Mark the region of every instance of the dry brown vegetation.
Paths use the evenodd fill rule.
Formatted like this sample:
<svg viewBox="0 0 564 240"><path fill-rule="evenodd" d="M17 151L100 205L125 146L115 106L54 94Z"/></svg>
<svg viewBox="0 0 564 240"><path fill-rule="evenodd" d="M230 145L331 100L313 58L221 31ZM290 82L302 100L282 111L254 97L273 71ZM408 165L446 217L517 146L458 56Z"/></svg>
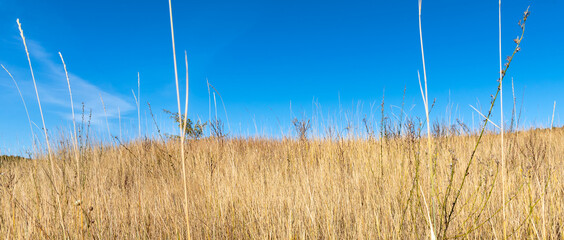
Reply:
<svg viewBox="0 0 564 240"><path fill-rule="evenodd" d="M318 239L335 238L402 239L428 236L427 212L420 187L428 186L426 171L421 170L426 159L426 142L410 124L410 133L403 137L385 138L382 142L369 140L319 140L205 139L186 142L186 158L190 225L192 237L197 239L218 238L285 238ZM80 149L80 180L70 142L62 142L54 154L55 176L50 172L49 162L45 156L32 160L2 162L0 166L0 235L10 238L92 238L97 239L184 238L186 233L183 209L183 191L178 143L146 140L116 146L86 145ZM463 174L477 136L447 136L435 137L436 184L435 223L436 234L442 238L459 237L499 238L502 234L501 206L505 203L509 239L537 238L562 239L564 228L564 166L564 129L549 131L530 131L507 134L507 199L501 199L499 135L486 135L477 152L448 229L444 234L445 218ZM59 218L56 195L60 195L63 219ZM82 189L82 199L78 198L78 189Z"/></svg>
<svg viewBox="0 0 564 240"><path fill-rule="evenodd" d="M366 134L344 134L327 125L325 137L309 138L310 119L293 120L297 136L280 139L226 137L221 120L209 121L207 138L198 139L205 125L200 125L199 134L193 135L192 123L187 118L189 97L185 95L184 114L181 105L172 20L172 6L169 0L178 114L169 112L179 126L179 136L193 136L190 140L176 136L156 137L122 142L121 136L113 138L106 118L108 141L94 140L82 114L82 123L77 126L72 103L71 82L66 74L73 117L73 131L51 142L44 121L30 58L21 24L17 21L27 56L43 124L44 143L35 135L28 115L34 148L31 158L0 157L0 237L8 239L191 239L360 239L448 239L453 238L508 239L564 239L564 129L514 131L515 113L512 117L509 131L505 130L503 119L499 131L486 131L486 120L477 131L472 131L461 122L456 126L434 124L431 131L429 113L433 107L428 98L421 23L421 1L419 1L419 24L423 70L423 79L420 88L425 108L425 122L415 121L409 116L399 118L399 122L393 123L385 115L383 101L379 137L375 135L373 123L364 119ZM515 41L515 49L502 69L500 51L500 76L497 90L484 117L490 119L497 97L502 95L502 82L514 56L519 50L529 12L527 8L519 24L523 32ZM138 110L139 136L141 132L140 101L140 81L138 76L138 93L133 92ZM63 55L59 53L66 73Z"/></svg>

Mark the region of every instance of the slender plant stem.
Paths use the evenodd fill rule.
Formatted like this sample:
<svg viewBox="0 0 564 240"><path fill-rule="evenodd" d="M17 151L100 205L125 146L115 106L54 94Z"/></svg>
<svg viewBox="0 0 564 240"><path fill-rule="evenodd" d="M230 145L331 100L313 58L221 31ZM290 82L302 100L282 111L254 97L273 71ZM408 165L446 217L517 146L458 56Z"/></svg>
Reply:
<svg viewBox="0 0 564 240"><path fill-rule="evenodd" d="M141 134L141 128L140 111L140 78L140 74L139 71L137 75L138 77L138 89L136 103L137 103L138 115L138 134L140 138L142 137Z"/></svg>
<svg viewBox="0 0 564 240"><path fill-rule="evenodd" d="M34 86L39 108L43 126L48 153L48 157L50 164L51 172L53 179L53 183L55 180L55 170L53 158L46 126L39 96L35 78L31 62L30 57L25 38L19 19L15 20L17 22L21 37L23 42L27 57ZM58 205L58 209L60 217L60 223L64 234L66 239L66 229L65 227L60 198L60 193L57 189L56 184L53 184L54 192L55 190Z"/></svg>
<svg viewBox="0 0 564 240"><path fill-rule="evenodd" d="M81 179L80 170L80 154L78 148L78 142L75 117L74 106L71 88L67 67L63 58L63 57L60 51L59 53L64 69L68 87L72 114L73 126L74 139L73 143L74 147L74 155L76 163L77 179L77 184L78 198L75 203L80 210L80 205L82 201ZM83 231L83 224L81 220L82 218L82 212L78 209L78 215L80 227L79 229L81 234Z"/></svg>
<svg viewBox="0 0 564 240"><path fill-rule="evenodd" d="M488 121L491 116L493 108L498 97L501 89L499 83L497 89L497 90L491 102L489 110L485 120L481 128L481 130L473 150L471 154L465 170L462 179L461 183L458 189L447 218L446 225L444 229L444 233L446 233L457 203L467 178L469 174L470 167L472 164L479 145L485 131L486 127ZM524 36L525 28L525 24L529 14L528 7L524 14L523 21L521 25L522 30L520 38L515 39L516 45L512 55L509 57L504 69L501 71L502 75L499 81L500 84L506 74L515 55L520 49L520 44Z"/></svg>
<svg viewBox="0 0 564 240"><path fill-rule="evenodd" d="M498 41L499 39L499 81L500 103L500 121L501 143L501 156L502 188L502 202L506 197L505 186L506 182L505 169L506 169L505 165L504 132L504 123L503 100L503 85L502 51L501 37L502 32L501 19L501 0L499 0L498 14L499 34ZM506 214L505 207L502 208L503 222L503 239L506 239L507 233L507 227Z"/></svg>
<svg viewBox="0 0 564 240"><path fill-rule="evenodd" d="M112 141L111 133L109 127L108 118L106 109L105 104L101 95L99 96L103 107L105 119L107 127L108 137L108 141Z"/></svg>
<svg viewBox="0 0 564 240"><path fill-rule="evenodd" d="M190 227L188 208L188 198L187 185L185 160L184 151L184 145L185 129L183 126L180 130L181 155L182 169L183 182L184 192L184 208L186 224L187 238L191 240ZM175 76L176 90L177 95L178 113L179 118L182 114L181 107L179 90L178 75L177 64L175 47L174 34L173 20L172 13L172 7L171 0L169 0L169 8L171 28L172 45Z"/></svg>
<svg viewBox="0 0 564 240"><path fill-rule="evenodd" d="M421 16L422 0L419 0L419 30L420 40L422 59L423 68L424 86L424 97L423 95L424 101L425 109L427 124L427 140L428 160L429 182L430 182L429 189L429 195L430 215L434 217L434 198L433 194L434 179L434 175L432 159L431 146L431 136L429 116L428 105L428 97L427 84L426 69L424 53L423 41L422 36ZM430 219L430 222L429 222L432 235L430 237L434 239L435 237L433 233L433 219ZM419 79L420 87L422 82ZM423 94L423 89L421 89L421 90Z"/></svg>
<svg viewBox="0 0 564 240"><path fill-rule="evenodd" d="M551 129L555 128L554 127L554 117L555 113L556 101L554 101L553 110L551 121Z"/></svg>
<svg viewBox="0 0 564 240"><path fill-rule="evenodd" d="M15 85L21 99L24 106L30 129L31 136L32 138L32 142L35 149L35 136L29 114L25 101L18 85L11 73L5 68L5 66L0 64L0 65L8 74L13 81Z"/></svg>
<svg viewBox="0 0 564 240"><path fill-rule="evenodd" d="M184 51L185 55L185 59L186 77L186 84L185 101L185 105L184 116L182 125L183 133L183 137L186 133L187 119L188 105L189 97L188 99L189 85L189 75L188 66L187 53L188 52Z"/></svg>

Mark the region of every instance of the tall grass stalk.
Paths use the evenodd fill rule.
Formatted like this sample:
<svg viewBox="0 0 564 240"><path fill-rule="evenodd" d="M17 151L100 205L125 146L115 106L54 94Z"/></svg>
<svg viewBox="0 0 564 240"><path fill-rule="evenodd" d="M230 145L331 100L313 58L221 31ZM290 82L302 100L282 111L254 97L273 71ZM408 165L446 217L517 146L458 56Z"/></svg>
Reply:
<svg viewBox="0 0 564 240"><path fill-rule="evenodd" d="M434 199L433 195L434 181L434 175L432 158L431 145L431 137L430 124L428 105L428 97L427 84L426 69L423 44L422 33L421 15L422 9L422 0L419 0L419 28L420 42L422 58L423 71L424 85L424 95L423 93L423 89L421 85L421 80L418 72L418 75L420 88L424 103L427 125L427 140L428 160L429 182L430 180L429 193L429 201L431 216L434 216ZM429 224L432 232L433 227L433 223L432 218Z"/></svg>
<svg viewBox="0 0 564 240"><path fill-rule="evenodd" d="M183 123L183 127L180 130L180 135L182 171L183 182L184 194L184 207L186 226L187 238L191 240L190 225L188 207L188 193L187 188L186 169L185 156L184 150L185 128ZM174 32L172 11L172 7L171 0L169 0L169 9L171 28L172 47L173 53L173 57L175 78L177 99L178 109L178 116L180 117L182 113L181 111L181 107L179 90L178 75L176 54L175 47ZM188 94L188 92L185 93Z"/></svg>
<svg viewBox="0 0 564 240"><path fill-rule="evenodd" d="M381 177L383 177L384 176L383 159L384 146L384 142L386 139L384 138L385 118L385 111L384 107L385 103L385 88L383 91L381 106L381 113L380 132L380 152L379 157L380 167ZM339 105L340 107L340 102Z"/></svg>
<svg viewBox="0 0 564 240"><path fill-rule="evenodd" d="M44 131L45 137L48 153L48 158L50 163L51 173L53 180L53 189L55 192L60 220L60 224L62 228L64 234L66 237L66 229L65 227L60 198L61 193L57 190L56 181L54 162L46 126L39 96L35 78L29 53L24 34L19 19L16 20L20 33L26 53L34 86L39 108Z"/></svg>
<svg viewBox="0 0 564 240"><path fill-rule="evenodd" d="M77 205L77 209L78 221L77 221L80 225L79 229L81 234L83 232L82 211L80 211L80 205L79 205L82 201L82 193L80 169L80 155L78 147L78 141L75 116L74 106L71 88L69 77L66 64L60 51L59 53L64 69L68 87L70 100L71 109L73 125L73 147L76 166L77 178L77 184L76 188L78 192L77 201L76 199Z"/></svg>
<svg viewBox="0 0 564 240"><path fill-rule="evenodd" d="M137 175L139 183L138 184L138 214L141 215L142 213L142 195L141 186L142 178L141 174L142 170L141 171L142 161L141 157L142 151L141 146L137 146L137 170L138 174ZM137 96L135 93L133 89L131 89L133 95L135 100L138 114L138 137L140 141L142 140L141 133L140 109L140 96L139 98L140 90L140 75L139 71L137 75L138 79L138 91Z"/></svg>
<svg viewBox="0 0 564 240"><path fill-rule="evenodd" d="M137 75L138 79L138 88L136 101L137 105L138 115L138 130L139 138L141 138L142 137L141 132L141 128L140 111L140 74L139 71Z"/></svg>
<svg viewBox="0 0 564 240"><path fill-rule="evenodd" d="M506 169L505 162L505 156L504 133L504 123L503 100L503 77L502 73L503 69L502 62L502 47L501 40L502 36L501 15L501 0L498 0L498 21L499 29L498 33L499 35L498 39L499 43L499 81L500 103L500 126L501 144L500 142L501 148L502 182L502 202L506 198L505 187L506 182L505 169ZM504 204L502 208L503 220L503 239L506 239L507 235L507 231L506 214L505 207Z"/></svg>
<svg viewBox="0 0 564 240"><path fill-rule="evenodd" d="M30 133L32 138L32 143L35 150L35 136L32 125L32 122L30 118L27 106L19 87L17 83L12 75L5 67L5 66L0 64L0 65L8 74L14 83L21 99L25 110L29 125L30 129Z"/></svg>
<svg viewBox="0 0 564 240"><path fill-rule="evenodd" d="M429 221L430 231L430 238L431 240L435 240L436 238L434 232L433 223L432 225L429 208L427 202L425 198L425 195L420 185L419 187L420 191L422 196L424 205L426 209L427 217L428 223Z"/></svg>
<svg viewBox="0 0 564 240"><path fill-rule="evenodd" d="M523 15L523 19L519 23L522 29L521 36L514 40L516 44L515 48L511 56L507 57L507 63L505 64L505 68L501 72L501 77L498 82L499 82L496 93L493 96L488 113L484 122L482 126L475 145L465 169L462 179L450 209L446 217L446 225L443 232L446 234L451 220L456 206L463 188L465 184L470 171L470 168L475 158L478 147L480 144L485 131L486 127L488 121L491 116L493 108L498 97L501 89L500 85L508 70L515 54L520 51L520 44L524 36L525 30L525 24L528 18L530 12L528 7ZM502 212L505 208L505 202L502 205ZM505 197L502 201L506 201ZM503 222L506 223L505 219Z"/></svg>
<svg viewBox="0 0 564 240"><path fill-rule="evenodd" d="M214 90L213 95L214 104L215 114L215 120L214 124L218 125L217 124L219 123L218 120L217 108L216 95L216 94ZM256 126L256 122L255 124L255 132L257 135L258 138L258 130Z"/></svg>
<svg viewBox="0 0 564 240"><path fill-rule="evenodd" d="M111 133L110 131L108 119L108 115L106 109L105 104L101 95L101 93L99 96L103 107L105 119L107 128L108 136L108 140L111 144L112 140Z"/></svg>
<svg viewBox="0 0 564 240"><path fill-rule="evenodd" d="M484 118L484 122L485 121L490 123L498 129L501 129L500 126L499 126L489 119L477 109L474 106L470 105L469 105L472 109L476 111L480 116Z"/></svg>
<svg viewBox="0 0 564 240"><path fill-rule="evenodd" d="M555 113L556 101L554 101L553 107L553 111L551 121L551 129L555 128L554 127L554 117Z"/></svg>
<svg viewBox="0 0 564 240"><path fill-rule="evenodd" d="M185 61L186 77L186 81L185 99L185 103L184 116L182 124L183 132L183 137L186 133L187 117L188 108L188 104L189 98L188 99L189 83L189 74L188 67L187 52L186 50L184 51L185 55Z"/></svg>
<svg viewBox="0 0 564 240"><path fill-rule="evenodd" d="M219 97L223 107L225 116L229 131L231 131L228 115L227 113L225 104L221 95L217 89L210 83L208 81L208 87L212 87L210 88L213 89L214 93L214 98L216 92ZM216 116L217 114L217 106L216 108ZM215 103L215 97L214 99L214 105Z"/></svg>
<svg viewBox="0 0 564 240"><path fill-rule="evenodd" d="M513 97L512 100L513 104L512 111L512 115L510 127L510 132L515 131L514 124L517 119L516 112L516 99L514 89L514 85L513 76L511 79L512 97Z"/></svg>
<svg viewBox="0 0 564 240"><path fill-rule="evenodd" d="M211 99L210 84L207 78L206 77L206 81L208 93L208 98L209 112L208 116L209 118L209 122L207 123L211 124L212 123L211 118ZM210 129L209 132L210 130L210 135L212 134L211 129L212 128L208 128Z"/></svg>

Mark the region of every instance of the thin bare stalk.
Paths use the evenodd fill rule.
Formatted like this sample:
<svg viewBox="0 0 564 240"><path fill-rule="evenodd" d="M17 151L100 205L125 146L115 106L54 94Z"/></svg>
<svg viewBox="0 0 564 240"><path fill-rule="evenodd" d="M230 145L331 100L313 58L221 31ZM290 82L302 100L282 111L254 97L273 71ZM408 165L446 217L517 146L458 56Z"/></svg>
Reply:
<svg viewBox="0 0 564 240"><path fill-rule="evenodd" d="M206 78L207 87L208 91L208 95L209 111L209 115L208 113L209 120L209 124L211 124L211 98L210 85L208 79ZM210 137L211 135L211 127L210 129Z"/></svg>
<svg viewBox="0 0 564 240"><path fill-rule="evenodd" d="M227 113L225 104L221 95L219 92L212 84L208 83L209 84L208 87L211 87L214 91L214 95L216 92L219 97L221 102L224 109L224 114L225 114L228 127L229 131L231 131L228 115ZM217 114L217 109L216 111L216 116ZM215 100L214 98L214 102L215 104Z"/></svg>
<svg viewBox="0 0 564 240"><path fill-rule="evenodd" d="M490 123L496 127L496 128L501 129L499 126L489 119L484 115L477 109L471 105L469 105L472 109L476 111L480 116L484 118L484 120Z"/></svg>
<svg viewBox="0 0 564 240"><path fill-rule="evenodd" d="M512 97L513 102L512 115L510 127L511 130L509 131L511 132L515 131L514 124L517 119L516 114L516 99L514 89L514 85L513 76L511 79L512 94L513 98Z"/></svg>
<svg viewBox="0 0 564 240"><path fill-rule="evenodd" d="M131 89L136 105L138 112L138 136L140 140L141 138L141 131L140 110L140 99L138 95L140 94L140 76L138 71L138 93L137 97L133 89ZM137 164L137 173L138 181L141 183L142 181L141 166L141 146L138 146L137 149ZM141 215L142 209L142 202L141 204L142 195L141 186L142 184L138 184L138 209L139 215ZM143 143L138 143L141 144Z"/></svg>
<svg viewBox="0 0 564 240"><path fill-rule="evenodd" d="M555 113L556 101L554 101L553 110L551 122L551 129L555 128L554 127L553 122L554 124L554 117Z"/></svg>
<svg viewBox="0 0 564 240"><path fill-rule="evenodd" d="M428 95L427 86L426 67L425 62L423 42L422 35L422 25L421 20L422 0L419 0L419 28L420 42L422 58L423 69L424 85L424 100L425 110L427 125L427 139L428 161L428 166L430 186L429 187L429 196L430 214L434 216L434 199L432 194L434 185L434 175L432 159L431 146L431 138L430 123L428 107ZM421 89L421 81L419 77L419 82L421 91L423 96L423 87ZM430 224L433 229L433 222L431 218Z"/></svg>
<svg viewBox="0 0 564 240"><path fill-rule="evenodd" d="M138 132L140 139L141 137L141 128L140 111L140 75L138 71L138 91L136 100L137 104L138 112Z"/></svg>
<svg viewBox="0 0 564 240"><path fill-rule="evenodd" d="M82 201L81 179L80 170L80 155L78 147L78 142L75 117L74 106L71 88L69 77L66 65L62 55L59 51L59 55L61 59L64 69L68 87L72 114L73 126L74 142L73 140L74 150L74 155L76 163L77 175L77 183L78 199L74 202L76 202L79 209L81 209L79 205ZM78 209L78 215L80 226L80 233L84 232L83 231L83 225L81 220L82 218L82 212Z"/></svg>
<svg viewBox="0 0 564 240"><path fill-rule="evenodd" d="M41 117L43 126L48 153L48 157L53 178L55 181L55 170L53 158L52 153L50 146L49 139L43 114L40 100L37 87L31 62L30 57L25 38L19 19L15 20L17 22L21 37L23 42L27 57L33 82ZM56 183L52 185L54 189L57 201L60 218L60 223L65 237L66 239L66 229L65 227L60 198L60 193L57 189Z"/></svg>
<svg viewBox="0 0 564 240"><path fill-rule="evenodd" d="M184 117L182 125L183 131L183 137L185 133L186 134L187 117L188 107L188 100L189 82L188 61L187 60L187 53L188 52L184 51L185 55L185 59L186 77L186 83L185 102L185 106Z"/></svg>
<svg viewBox="0 0 564 240"><path fill-rule="evenodd" d="M0 63L0 65L8 74L13 81L15 85L21 99L24 106L30 129L30 131L32 138L32 142L35 149L35 136L29 114L25 101L19 87L17 83L10 72L2 65Z"/></svg>
<svg viewBox="0 0 564 240"><path fill-rule="evenodd" d="M184 208L186 224L187 238L191 240L190 227L188 207L188 196L187 187L186 172L186 168L184 152L184 145L185 129L184 127L180 129L181 156L182 168L183 183L184 191ZM176 55L175 47L174 34L173 20L172 13L172 7L171 0L169 0L169 8L171 28L172 47L173 53L173 58L175 75L176 91L177 95L178 113L179 118L182 114L181 107L179 90L178 75Z"/></svg>
<svg viewBox="0 0 564 240"><path fill-rule="evenodd" d="M425 198L425 195L420 185L419 187L420 191L422 195L424 205L425 205L427 215L427 219L429 223L430 229L430 236L431 240L435 240L436 238L434 232L433 226L430 215L429 208L427 202Z"/></svg>
<svg viewBox="0 0 564 240"><path fill-rule="evenodd" d="M501 0L499 0L498 10L499 38L498 36L499 44L499 81L500 103L500 126L501 136L501 149L502 187L502 199L505 199L506 196L505 187L506 178L505 173L505 162L504 139L504 127L503 96L503 77L502 73L503 69L502 64L502 48L501 41L502 35L501 37L502 32L501 25ZM505 206L502 210L503 220L503 239L506 239L507 233L507 226Z"/></svg>
<svg viewBox="0 0 564 240"><path fill-rule="evenodd" d="M111 134L109 127L108 118L106 109L103 99L101 95L99 95L100 97L101 102L103 107L105 119L107 127L108 137L109 137L108 139L111 143L112 139Z"/></svg>
<svg viewBox="0 0 564 240"><path fill-rule="evenodd" d="M473 163L474 157L480 144L488 121L486 120L483 124L479 135L473 150L470 156L470 158L466 166L462 180L458 189L447 218L446 225L444 229L444 235L446 236L447 231L458 200L466 181L467 177L469 174L470 167ZM520 44L524 36L525 28L525 24L528 18L530 12L528 7L524 13L522 22L519 23L522 29L521 36L514 40L516 44L515 48L512 55L507 58L507 63L505 64L505 68L501 72L502 74L499 80L500 83L505 76L516 53L520 51ZM491 101L490 107L486 119L489 119L491 116L493 108L498 97L500 92L500 85L498 84L497 90Z"/></svg>
<svg viewBox="0 0 564 240"><path fill-rule="evenodd" d="M218 120L217 118L217 114L218 116L217 111L216 95L215 92L213 92L213 96L215 109L215 119L216 125Z"/></svg>

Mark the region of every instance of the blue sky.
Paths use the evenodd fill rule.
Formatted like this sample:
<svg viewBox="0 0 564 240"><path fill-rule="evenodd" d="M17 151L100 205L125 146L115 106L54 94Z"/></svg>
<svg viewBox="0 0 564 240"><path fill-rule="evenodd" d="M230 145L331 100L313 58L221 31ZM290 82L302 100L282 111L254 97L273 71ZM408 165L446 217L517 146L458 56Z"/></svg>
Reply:
<svg viewBox="0 0 564 240"><path fill-rule="evenodd" d="M190 79L189 117L205 120L209 117L206 78L217 88L225 103L232 135L256 135L278 136L290 132L291 117L313 117L321 124L337 123L342 118L357 121L372 110L374 120L380 119L378 107L385 89L387 112L399 115L403 92L406 87L405 103L407 114L412 117L424 117L424 112L417 80L417 71L422 69L419 41L417 1L172 1L178 59L183 67L183 50L188 52ZM71 129L70 106L64 71L57 52L62 52L68 67L77 113L80 117L81 102L93 112L93 127L100 140L107 136L104 111L99 97L103 97L112 135L119 135L118 106L121 113L123 135L134 138L137 134L137 113L131 89L136 89L138 71L141 77L142 126L144 134L154 134L154 128L146 106L147 101L151 103L158 124L166 131L173 131L173 126L160 109L177 110L172 57L168 1L78 1L0 0L0 61L16 78L28 105L33 123L42 125L25 54L15 19L20 18L26 36L49 131L56 137ZM467 105L479 105L485 112L491 95L495 93L498 70L498 1L441 1L424 0L423 5L423 32L429 84L429 97L438 99L431 117L439 120L448 119L447 106L451 105L451 119L460 118L471 126L473 110ZM555 0L540 1L518 0L502 2L503 56L509 55L514 47L513 40L520 32L517 23L527 6L531 4L531 14L522 46L509 71L506 80L514 79L518 105L523 104L523 119L526 126L546 126L550 124L553 102L557 101L555 123L561 124L564 83L564 46L561 42L564 37L564 2ZM3 70L0 74L0 152L18 154L31 146L29 128L24 109L12 80ZM504 87L507 125L511 114L511 83L506 81ZM226 120L223 108L218 98L218 117ZM492 118L499 124L499 106ZM479 117L474 113L476 126ZM179 76L185 74L182 66Z"/></svg>

